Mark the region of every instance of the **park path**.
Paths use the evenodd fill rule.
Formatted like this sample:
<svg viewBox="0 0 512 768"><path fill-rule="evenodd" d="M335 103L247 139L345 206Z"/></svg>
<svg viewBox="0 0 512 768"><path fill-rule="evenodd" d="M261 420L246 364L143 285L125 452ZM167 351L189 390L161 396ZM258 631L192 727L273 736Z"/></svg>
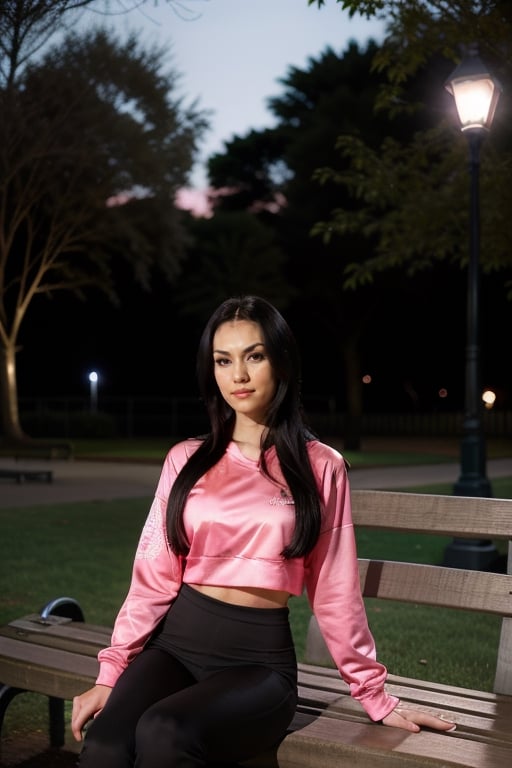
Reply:
<svg viewBox="0 0 512 768"><path fill-rule="evenodd" d="M52 470L53 478L51 483L35 480L18 483L13 479L0 478L0 508L32 506L36 504L49 505L69 502L94 501L128 498L149 498L153 496L160 473L160 463L71 460L54 460L50 461L30 460L17 461L0 457L0 469L17 468ZM459 479L460 469L458 462L437 464L363 468L353 467L349 475L352 489L380 489L399 488L440 483L454 483ZM512 457L487 461L487 475L490 480L500 477L512 477Z"/></svg>

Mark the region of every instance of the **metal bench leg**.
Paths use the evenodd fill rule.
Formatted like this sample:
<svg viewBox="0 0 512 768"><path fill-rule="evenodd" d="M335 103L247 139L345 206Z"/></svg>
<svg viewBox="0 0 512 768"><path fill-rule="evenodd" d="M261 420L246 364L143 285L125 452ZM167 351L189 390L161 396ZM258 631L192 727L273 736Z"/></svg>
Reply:
<svg viewBox="0 0 512 768"><path fill-rule="evenodd" d="M50 696L48 699L49 713L49 731L50 745L53 747L62 747L65 743L65 716L64 712L65 704L64 700L59 698ZM84 617L83 612L78 602L73 598L65 596L49 601L41 610L40 614L43 619L53 615L62 616L77 621L84 622Z"/></svg>
<svg viewBox="0 0 512 768"><path fill-rule="evenodd" d="M0 738L2 730L4 719L7 709L9 705L12 700L17 694L25 692L24 689L17 688L2 684L0 684Z"/></svg>
<svg viewBox="0 0 512 768"><path fill-rule="evenodd" d="M55 697L48 697L49 729L49 739L51 747L62 747L65 743L65 703L63 699ZM27 692L26 690L6 685L0 685L0 740L6 711L10 703L16 695Z"/></svg>
<svg viewBox="0 0 512 768"><path fill-rule="evenodd" d="M65 742L65 728L64 705L64 700L56 697L48 697L49 717L49 733L50 745L53 747L62 747Z"/></svg>

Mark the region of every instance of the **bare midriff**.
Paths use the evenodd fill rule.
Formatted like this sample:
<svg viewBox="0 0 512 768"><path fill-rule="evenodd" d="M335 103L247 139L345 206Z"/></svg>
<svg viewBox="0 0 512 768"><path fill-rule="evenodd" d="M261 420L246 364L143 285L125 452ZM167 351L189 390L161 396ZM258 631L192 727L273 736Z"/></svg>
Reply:
<svg viewBox="0 0 512 768"><path fill-rule="evenodd" d="M191 584L189 586L205 595L221 601L235 605L258 608L281 608L287 605L290 594L285 591L281 591L248 587L242 587L238 588L232 587Z"/></svg>

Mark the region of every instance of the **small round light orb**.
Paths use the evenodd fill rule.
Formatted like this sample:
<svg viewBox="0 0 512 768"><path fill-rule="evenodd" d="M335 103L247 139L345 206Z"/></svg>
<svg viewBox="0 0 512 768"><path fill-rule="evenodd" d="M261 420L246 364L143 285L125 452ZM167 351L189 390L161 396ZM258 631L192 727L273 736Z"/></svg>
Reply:
<svg viewBox="0 0 512 768"><path fill-rule="evenodd" d="M482 399L484 403L486 409L490 409L494 406L496 399L496 393L491 390L485 390L482 394Z"/></svg>

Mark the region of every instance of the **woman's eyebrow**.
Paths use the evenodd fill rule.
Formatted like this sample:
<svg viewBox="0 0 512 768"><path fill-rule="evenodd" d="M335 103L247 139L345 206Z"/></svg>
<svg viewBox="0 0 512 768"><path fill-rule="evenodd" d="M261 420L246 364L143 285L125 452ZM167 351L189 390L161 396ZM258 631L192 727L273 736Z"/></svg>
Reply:
<svg viewBox="0 0 512 768"><path fill-rule="evenodd" d="M261 346L265 347L263 342L256 342L242 350L244 354L253 351L256 347ZM214 349L213 352L216 354L221 354L229 356L231 354L230 352L218 349Z"/></svg>

